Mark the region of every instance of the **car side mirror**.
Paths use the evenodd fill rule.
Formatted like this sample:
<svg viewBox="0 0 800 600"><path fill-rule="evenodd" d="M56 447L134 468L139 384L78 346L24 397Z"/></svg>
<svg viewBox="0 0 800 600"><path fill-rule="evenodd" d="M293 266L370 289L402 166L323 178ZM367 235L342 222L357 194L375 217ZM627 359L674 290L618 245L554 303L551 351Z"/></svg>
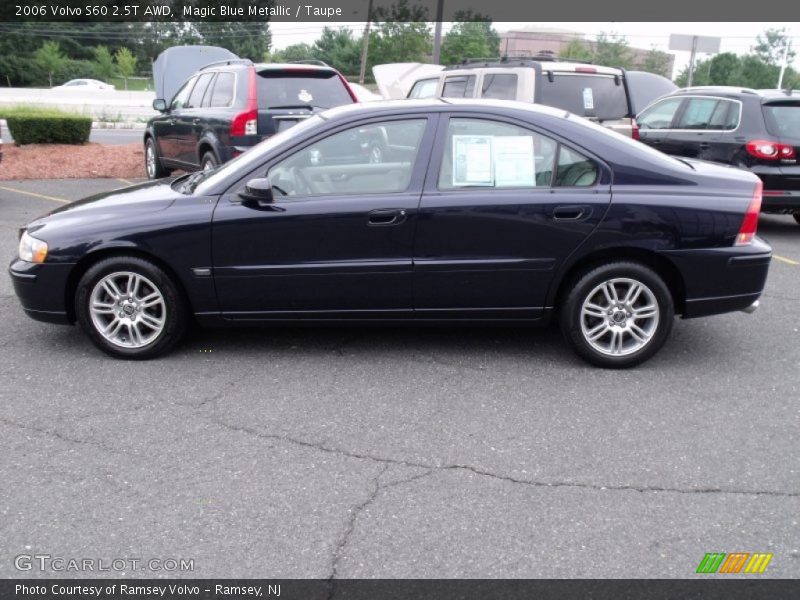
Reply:
<svg viewBox="0 0 800 600"><path fill-rule="evenodd" d="M167 111L167 104L165 100L160 98L153 99L152 105L153 109L157 111L162 113Z"/></svg>
<svg viewBox="0 0 800 600"><path fill-rule="evenodd" d="M269 178L256 178L248 181L242 191L237 195L245 202L255 203L259 205L270 204L274 201L272 186Z"/></svg>

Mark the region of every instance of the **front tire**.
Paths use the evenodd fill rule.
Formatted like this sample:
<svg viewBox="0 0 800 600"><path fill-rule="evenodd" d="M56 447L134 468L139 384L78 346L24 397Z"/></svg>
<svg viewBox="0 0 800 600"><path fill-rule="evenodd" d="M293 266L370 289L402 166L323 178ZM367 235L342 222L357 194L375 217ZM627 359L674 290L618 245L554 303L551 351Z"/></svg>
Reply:
<svg viewBox="0 0 800 600"><path fill-rule="evenodd" d="M145 144L145 162L146 172L149 179L152 180L165 177L170 175L171 171L163 167L161 160L155 141L152 137L149 136Z"/></svg>
<svg viewBox="0 0 800 600"><path fill-rule="evenodd" d="M176 285L161 268L147 260L130 256L104 259L89 268L79 281L76 292L75 305L77 320L82 328L97 347L111 356L126 359L150 359L165 353L178 343L186 330L188 315L184 301Z"/></svg>
<svg viewBox="0 0 800 600"><path fill-rule="evenodd" d="M663 345L671 330L674 317L674 305L671 293L662 278L653 270L637 262L620 261L606 263L592 268L580 274L567 294L560 315L561 332L576 353L591 364L607 368L627 368L640 364L653 356Z"/></svg>

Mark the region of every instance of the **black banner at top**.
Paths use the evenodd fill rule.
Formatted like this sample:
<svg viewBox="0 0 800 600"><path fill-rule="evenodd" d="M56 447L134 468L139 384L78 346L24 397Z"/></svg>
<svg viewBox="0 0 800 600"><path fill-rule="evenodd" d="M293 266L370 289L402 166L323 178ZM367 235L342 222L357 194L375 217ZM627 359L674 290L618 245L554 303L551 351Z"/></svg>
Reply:
<svg viewBox="0 0 800 600"><path fill-rule="evenodd" d="M232 0L3 0L0 4L0 21L13 22L148 21L212 21L221 22L266 21L299 22L366 22L371 7L371 17L401 5L407 20L436 21L441 9L441 21L455 21L458 12L469 11L485 16L496 22L595 21L678 21L688 22L711 21L786 21L800 20L800 3L792 2L753 3L736 0L725 2L718 0L672 0L668 2L657 2L653 0L575 0L571 2L553 2L534 0Z"/></svg>

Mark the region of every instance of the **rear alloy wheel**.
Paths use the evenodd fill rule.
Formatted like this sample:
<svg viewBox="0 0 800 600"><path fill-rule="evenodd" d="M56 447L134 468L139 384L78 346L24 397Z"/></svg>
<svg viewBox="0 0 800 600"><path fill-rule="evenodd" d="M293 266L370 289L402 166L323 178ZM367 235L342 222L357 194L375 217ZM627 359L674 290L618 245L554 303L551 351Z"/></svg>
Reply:
<svg viewBox="0 0 800 600"><path fill-rule="evenodd" d="M167 274L155 264L137 257L121 257L102 260L90 268L80 280L76 294L76 315L81 326L96 346L112 356L130 359L145 359L152 358L169 350L180 340L186 327L187 316L183 301L178 290Z"/></svg>
<svg viewBox="0 0 800 600"><path fill-rule="evenodd" d="M209 171L214 169L218 166L219 162L213 152L209 151L202 156L201 162L201 170L205 171Z"/></svg>
<svg viewBox="0 0 800 600"><path fill-rule="evenodd" d="M592 364L612 368L625 368L639 364L654 355L664 343L672 326L674 307L670 292L663 280L649 268L635 262L614 262L596 267L580 276L568 295L561 314L561 326L566 339L578 354Z"/></svg>
<svg viewBox="0 0 800 600"><path fill-rule="evenodd" d="M148 138L145 144L145 165L148 178L152 180L168 176L172 172L162 166L155 142L153 138Z"/></svg>
<svg viewBox="0 0 800 600"><path fill-rule="evenodd" d="M795 220L799 225L800 223L800 213L794 213L793 216Z"/></svg>
<svg viewBox="0 0 800 600"><path fill-rule="evenodd" d="M378 164L383 163L383 151L378 144L374 144L370 147L368 160L370 164Z"/></svg>

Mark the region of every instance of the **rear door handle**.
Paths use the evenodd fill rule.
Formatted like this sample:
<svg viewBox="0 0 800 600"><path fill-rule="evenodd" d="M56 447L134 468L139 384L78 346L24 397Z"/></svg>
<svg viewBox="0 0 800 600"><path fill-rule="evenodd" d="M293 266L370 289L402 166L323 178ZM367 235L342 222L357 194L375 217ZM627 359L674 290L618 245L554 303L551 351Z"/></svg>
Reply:
<svg viewBox="0 0 800 600"><path fill-rule="evenodd" d="M368 226L389 226L398 225L402 223L406 220L407 212L405 209L379 209L371 211L368 215Z"/></svg>
<svg viewBox="0 0 800 600"><path fill-rule="evenodd" d="M566 205L562 206L558 206L553 209L553 216L554 220L567 221L577 221L587 219L591 214L592 208L588 206L578 205Z"/></svg>

